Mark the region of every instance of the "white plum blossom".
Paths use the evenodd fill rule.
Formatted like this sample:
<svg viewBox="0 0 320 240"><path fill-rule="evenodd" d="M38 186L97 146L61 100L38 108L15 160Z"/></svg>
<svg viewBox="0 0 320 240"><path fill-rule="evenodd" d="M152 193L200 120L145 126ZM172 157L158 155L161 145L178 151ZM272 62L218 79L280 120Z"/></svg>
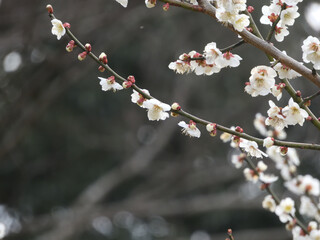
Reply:
<svg viewBox="0 0 320 240"><path fill-rule="evenodd" d="M298 12L298 7L296 6L291 6L285 9L281 12L280 17L282 24L284 24L290 26L294 25L295 19L299 17L301 15Z"/></svg>
<svg viewBox="0 0 320 240"><path fill-rule="evenodd" d="M258 144L254 141L250 141L245 139L241 139L239 146L241 148L245 150L248 154L249 155L253 157L259 158L263 158L263 156L268 157L268 155L260 150L259 151Z"/></svg>
<svg viewBox="0 0 320 240"><path fill-rule="evenodd" d="M266 184L270 184L278 180L278 177L274 175L262 173L260 173L259 176L259 180L264 183Z"/></svg>
<svg viewBox="0 0 320 240"><path fill-rule="evenodd" d="M145 4L147 8L151 8L155 7L156 3L156 0L145 0Z"/></svg>
<svg viewBox="0 0 320 240"><path fill-rule="evenodd" d="M140 106L143 107L143 102L147 100L147 99L143 97L140 93L133 89L133 93L131 95L131 100L134 104L135 103ZM150 95L149 91L146 89L142 89L142 91L148 95Z"/></svg>
<svg viewBox="0 0 320 240"><path fill-rule="evenodd" d="M235 155L237 154L232 155L231 160L231 161L234 165L237 168L241 168L243 166L244 158L247 156L243 153L239 154L241 155Z"/></svg>
<svg viewBox="0 0 320 240"><path fill-rule="evenodd" d="M127 7L128 3L128 0L116 0L116 2L120 3L123 7Z"/></svg>
<svg viewBox="0 0 320 240"><path fill-rule="evenodd" d="M292 218L290 215L294 216L295 215L295 211L294 202L291 198L288 198L281 200L280 204L276 207L275 212L279 217L281 222L285 223L291 220Z"/></svg>
<svg viewBox="0 0 320 240"><path fill-rule="evenodd" d="M269 25L271 26L275 20L276 20L279 15L281 10L281 6L279 4L273 3L269 6L266 6L266 5L262 7L262 14L263 14L261 18L260 17L260 22L263 24Z"/></svg>
<svg viewBox="0 0 320 240"><path fill-rule="evenodd" d="M309 197L303 196L301 196L300 201L300 206L299 210L300 214L310 217L314 217L313 218L318 215L318 211L317 208L312 202Z"/></svg>
<svg viewBox="0 0 320 240"><path fill-rule="evenodd" d="M251 73L251 75L249 79L249 82L245 88L245 91L252 96L255 97L259 95L264 96L270 93L271 92L271 88L275 85L275 77L277 76L276 72L272 68L265 66L257 66L252 69L250 73Z"/></svg>
<svg viewBox="0 0 320 240"><path fill-rule="evenodd" d="M303 41L302 49L303 53L303 61L307 63L312 62L314 65L314 69L319 70L320 70L320 43L319 39L315 37L309 36L308 38Z"/></svg>
<svg viewBox="0 0 320 240"><path fill-rule="evenodd" d="M305 193L315 196L319 196L320 194L320 185L319 180L309 175L301 176L303 175L298 175L297 177L292 179L292 180L285 182L285 186L292 192L298 195L307 194Z"/></svg>
<svg viewBox="0 0 320 240"><path fill-rule="evenodd" d="M228 51L228 52L223 53L221 57L217 58L216 61L217 65L223 68L224 67L238 67L240 64L240 60L242 60L242 59L239 55L233 54L232 53Z"/></svg>
<svg viewBox="0 0 320 240"><path fill-rule="evenodd" d="M259 172L263 172L267 170L267 166L263 161L259 161L257 165L257 167Z"/></svg>
<svg viewBox="0 0 320 240"><path fill-rule="evenodd" d="M183 133L188 136L193 137L195 137L200 138L201 134L200 130L196 127L196 123L191 120L190 120L189 124L188 124L183 121L181 121L177 124L184 129L182 129L182 133Z"/></svg>
<svg viewBox="0 0 320 240"><path fill-rule="evenodd" d="M246 0L217 0L217 5L216 16L219 21L223 23L228 23L232 24L235 29L240 32L246 27L249 26L250 22L248 16L244 14L239 14L240 12L245 10L246 8Z"/></svg>
<svg viewBox="0 0 320 240"><path fill-rule="evenodd" d="M249 20L249 16L245 14L239 14L241 15L236 15L232 20L232 24L235 30L239 31L237 32L242 32L248 25L249 27L250 22Z"/></svg>
<svg viewBox="0 0 320 240"><path fill-rule="evenodd" d="M307 112L303 109L291 98L290 97L289 104L289 105L284 108L283 108L282 112L284 116L285 114L287 124L292 125L294 125L298 124L301 126L303 126L303 124L306 118L309 116Z"/></svg>
<svg viewBox="0 0 320 240"><path fill-rule="evenodd" d="M171 62L168 67L170 68L168 69L174 70L176 73L181 74L188 73L194 69L191 68L190 61L191 53L192 55L197 52L193 51L188 54L184 53L185 54L180 55L178 60L174 62Z"/></svg>
<svg viewBox="0 0 320 240"><path fill-rule="evenodd" d="M257 113L255 116L253 124L256 129L261 135L266 137L267 135L268 137L268 133L265 123L266 118L260 113Z"/></svg>
<svg viewBox="0 0 320 240"><path fill-rule="evenodd" d="M148 113L148 119L151 121L155 121L164 120L169 117L169 114L165 111L170 111L171 108L170 105L163 103L156 99L150 99L143 102L143 107L147 109Z"/></svg>
<svg viewBox="0 0 320 240"><path fill-rule="evenodd" d="M216 43L215 42L211 42L206 45L204 51L204 55L206 59L206 63L209 64L215 64L215 60L222 55L221 51L216 47Z"/></svg>
<svg viewBox="0 0 320 240"><path fill-rule="evenodd" d="M274 142L274 138L270 137L268 137L264 139L263 142L263 146L267 148L271 148L269 147L273 146Z"/></svg>
<svg viewBox="0 0 320 240"><path fill-rule="evenodd" d="M273 86L271 90L272 95L279 101L282 97L282 90L281 86L280 86L276 84L276 85Z"/></svg>
<svg viewBox="0 0 320 240"><path fill-rule="evenodd" d="M275 28L275 39L279 42L281 42L285 39L283 38L289 35L289 32L286 25L281 25L281 21L280 21Z"/></svg>
<svg viewBox="0 0 320 240"><path fill-rule="evenodd" d="M295 5L299 4L297 3L304 1L302 0L283 0L283 3L285 3L290 6Z"/></svg>
<svg viewBox="0 0 320 240"><path fill-rule="evenodd" d="M247 181L251 181L251 182L255 183L259 180L259 176L256 174L254 170L247 168L246 167L243 171L245 177Z"/></svg>
<svg viewBox="0 0 320 240"><path fill-rule="evenodd" d="M312 230L309 235L310 235L310 239L313 240L319 240L320 238L320 230Z"/></svg>
<svg viewBox="0 0 320 240"><path fill-rule="evenodd" d="M57 19L52 19L54 20L51 20L52 25L52 29L51 31L53 35L56 35L58 40L60 40L63 35L65 35L66 31L65 27L64 27L62 22L61 21Z"/></svg>
<svg viewBox="0 0 320 240"><path fill-rule="evenodd" d="M263 208L267 209L272 212L274 212L276 208L276 203L274 199L271 195L267 195L264 199L262 203Z"/></svg>
<svg viewBox="0 0 320 240"><path fill-rule="evenodd" d="M283 64L284 63L279 62L273 67L277 72L278 74L280 79L292 79L298 77L302 76L301 75L295 71ZM282 52L287 55L285 51Z"/></svg>
<svg viewBox="0 0 320 240"><path fill-rule="evenodd" d="M100 80L100 85L102 86L102 90L104 91L113 90L111 91L116 92L118 90L122 90L123 88L120 84L115 81L115 77L113 76L112 76L108 78L107 79L102 77L98 77Z"/></svg>
<svg viewBox="0 0 320 240"><path fill-rule="evenodd" d="M288 126L285 117L282 112L280 108L275 105L273 101L269 100L269 104L270 108L267 113L269 117L267 118L265 123L269 126L270 125L274 127L274 128L278 130L282 130L283 128Z"/></svg>

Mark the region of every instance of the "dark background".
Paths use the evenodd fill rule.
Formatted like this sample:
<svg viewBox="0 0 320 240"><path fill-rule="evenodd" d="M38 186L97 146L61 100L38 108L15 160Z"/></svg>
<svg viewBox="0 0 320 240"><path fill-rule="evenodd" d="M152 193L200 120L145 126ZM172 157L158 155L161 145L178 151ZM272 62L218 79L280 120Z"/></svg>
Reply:
<svg viewBox="0 0 320 240"><path fill-rule="evenodd" d="M178 75L168 69L168 64L177 59L181 53L193 50L202 52L208 42L215 41L221 49L238 41L237 36L223 27L208 16L173 7L167 12L163 12L160 1L155 9L147 9L143 1L130 0L127 10L112 0L74 1L16 1L2 0L0 7L0 177L0 221L6 225L10 234L9 239L65 240L134 239L188 239L195 240L226 239L227 228L232 228L236 239L291 239L290 235L275 215L262 209L261 202L266 193L259 190L259 186L245 181L242 172L231 165L230 158L234 150L216 138L211 138L203 127L201 139L190 138L181 134L177 122L184 120L180 117L158 122L149 122L145 111L131 102L130 91L102 92L97 76L108 77L107 73L98 72L96 63L89 59L79 62L77 58L78 50L67 54L65 47L69 40L67 36L58 41L51 33L51 24L45 7L49 2L53 5L56 17L64 22L70 22L73 33L84 43L90 42L96 55L105 50L108 56L110 66L123 76L134 75L140 87L148 89L152 95L167 103L179 102L185 110L205 119L228 126L239 125L248 133L260 137L251 123L257 111L266 116L269 98L277 102L272 96L252 98L243 90L251 69L258 65L269 64L263 53L248 45L244 45L233 51L243 58L240 68L223 69L220 73L210 76ZM283 43L274 44L302 62L301 44L308 35L319 36L305 21L304 10L309 0L299 4L301 16ZM310 123L287 130L289 141L319 142L319 134ZM310 173L315 177L319 177L320 158L318 153L313 151L299 151L302 163L298 173ZM14 51L21 55L21 64L16 71L6 72L3 62L6 56ZM305 97L315 92L316 87L304 79L300 78L291 82ZM253 15L258 24L262 6L270 1L251 1L247 4L253 4L256 10ZM291 196L279 182L274 187L279 196ZM315 99L311 107L316 115L320 115L319 99ZM278 173L271 160L265 159L271 172ZM289 98L287 93L278 104L284 106ZM269 27L259 25L261 32L266 36Z"/></svg>

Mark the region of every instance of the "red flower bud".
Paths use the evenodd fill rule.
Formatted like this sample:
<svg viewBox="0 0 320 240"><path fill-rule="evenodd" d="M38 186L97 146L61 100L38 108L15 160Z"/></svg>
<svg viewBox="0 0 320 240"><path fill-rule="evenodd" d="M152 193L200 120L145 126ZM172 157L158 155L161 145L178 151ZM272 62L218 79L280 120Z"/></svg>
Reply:
<svg viewBox="0 0 320 240"><path fill-rule="evenodd" d="M70 24L66 22L66 23L63 24L64 27L70 29L71 25Z"/></svg>

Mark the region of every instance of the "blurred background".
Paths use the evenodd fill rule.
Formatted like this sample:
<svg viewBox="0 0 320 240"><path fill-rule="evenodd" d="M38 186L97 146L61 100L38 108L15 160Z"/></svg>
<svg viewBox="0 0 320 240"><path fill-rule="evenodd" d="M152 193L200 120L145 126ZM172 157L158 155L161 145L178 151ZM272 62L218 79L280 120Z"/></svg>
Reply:
<svg viewBox="0 0 320 240"><path fill-rule="evenodd" d="M235 169L229 160L234 150L216 138L211 138L201 126L202 136L199 140L182 135L177 123L184 119L180 117L158 122L148 121L145 111L131 102L130 91L102 92L97 76L108 77L108 73L99 73L96 63L89 59L79 62L77 58L78 50L67 54L65 47L69 40L67 36L58 41L51 33L51 24L45 6L52 3L57 18L64 22L70 22L73 33L84 43L90 42L96 55L105 50L108 56L110 66L123 76L134 75L139 86L149 90L153 96L167 103L179 102L185 110L205 119L227 126L238 125L254 136L261 137L253 127L253 118L258 111L266 115L269 99L276 100L271 96L253 98L243 91L251 69L255 66L268 63L266 56L249 45L244 45L233 51L242 57L241 67L223 70L211 76L178 75L168 69L168 64L177 59L180 54L194 50L202 52L207 43L215 41L221 49L238 41L238 37L207 16L172 7L165 13L160 2L154 9L147 9L143 1L129 0L128 8L124 8L113 0L25 1L1 0L0 8L0 220L6 227L6 239L67 240L137 239L141 240L164 239L184 239L197 240L226 239L227 228L233 228L235 239L291 239L291 234L287 232L276 216L263 209L261 203L266 193L259 190L259 186L245 181L241 170ZM274 44L302 62L301 44L308 35L319 37L319 2L310 0L299 4L301 15L283 43ZM311 173L315 178L320 176L320 154L314 151L298 151L302 162L298 172L302 174ZM319 142L319 134L309 122L302 127L289 128L287 132L289 141ZM303 96L308 96L318 90L313 84L301 78L292 81L293 86L302 91ZM270 4L267 0L261 1L247 0L256 9L252 16L259 22L262 4ZM274 187L279 196L291 196L279 181ZM315 99L311 107L316 115L320 116L319 99ZM266 160L271 172L279 174L270 160ZM279 105L285 105L290 97L285 93ZM265 37L269 26L258 26Z"/></svg>

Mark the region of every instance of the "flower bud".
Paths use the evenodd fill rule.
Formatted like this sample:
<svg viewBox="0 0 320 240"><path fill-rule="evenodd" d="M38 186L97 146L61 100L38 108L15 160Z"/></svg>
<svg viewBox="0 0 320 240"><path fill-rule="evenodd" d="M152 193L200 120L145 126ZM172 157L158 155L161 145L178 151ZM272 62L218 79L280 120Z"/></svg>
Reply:
<svg viewBox="0 0 320 240"><path fill-rule="evenodd" d="M297 97L301 97L301 91L299 89L297 92L296 90L296 95Z"/></svg>
<svg viewBox="0 0 320 240"><path fill-rule="evenodd" d="M99 66L98 69L100 72L104 72L105 70L106 69L102 66Z"/></svg>
<svg viewBox="0 0 320 240"><path fill-rule="evenodd" d="M274 138L270 137L268 137L264 139L263 142L263 146L267 148L268 148L274 145Z"/></svg>
<svg viewBox="0 0 320 240"><path fill-rule="evenodd" d="M69 23L65 22L63 25L63 27L70 29L71 25Z"/></svg>
<svg viewBox="0 0 320 240"><path fill-rule="evenodd" d="M78 55L78 60L82 61L83 60L86 58L87 52L85 51L81 53Z"/></svg>
<svg viewBox="0 0 320 240"><path fill-rule="evenodd" d="M254 11L254 7L252 6L248 6L247 9L249 13L252 13Z"/></svg>
<svg viewBox="0 0 320 240"><path fill-rule="evenodd" d="M235 129L235 131L240 132L238 133L243 133L243 129L240 127L238 125Z"/></svg>
<svg viewBox="0 0 320 240"><path fill-rule="evenodd" d="M123 88L127 89L131 87L132 86L132 82L130 81L124 81L122 85L123 87Z"/></svg>
<svg viewBox="0 0 320 240"><path fill-rule="evenodd" d="M310 117L309 115L306 119L307 121L311 121L312 119L311 115ZM317 120L320 121L320 119Z"/></svg>
<svg viewBox="0 0 320 240"><path fill-rule="evenodd" d="M167 3L163 5L163 9L164 11L168 11L170 6L170 5L171 4Z"/></svg>
<svg viewBox="0 0 320 240"><path fill-rule="evenodd" d="M70 52L73 51L74 46L75 48L75 44L74 40L72 40L67 44L66 49L69 53Z"/></svg>
<svg viewBox="0 0 320 240"><path fill-rule="evenodd" d="M130 81L133 85L135 82L135 77L131 75L129 76L128 76L127 80Z"/></svg>
<svg viewBox="0 0 320 240"><path fill-rule="evenodd" d="M171 105L171 109L174 110L178 111L181 110L181 106L177 103L176 102Z"/></svg>
<svg viewBox="0 0 320 240"><path fill-rule="evenodd" d="M267 166L263 161L259 161L257 165L257 169L258 168L257 170L260 172L263 172L267 170Z"/></svg>
<svg viewBox="0 0 320 240"><path fill-rule="evenodd" d="M49 14L53 14L53 9L52 5L48 4L46 7L47 10Z"/></svg>
<svg viewBox="0 0 320 240"><path fill-rule="evenodd" d="M85 46L85 48L87 52L91 52L92 48L90 43L86 43Z"/></svg>
<svg viewBox="0 0 320 240"><path fill-rule="evenodd" d="M99 56L99 61L105 64L109 63L108 62L107 56L103 51Z"/></svg>

